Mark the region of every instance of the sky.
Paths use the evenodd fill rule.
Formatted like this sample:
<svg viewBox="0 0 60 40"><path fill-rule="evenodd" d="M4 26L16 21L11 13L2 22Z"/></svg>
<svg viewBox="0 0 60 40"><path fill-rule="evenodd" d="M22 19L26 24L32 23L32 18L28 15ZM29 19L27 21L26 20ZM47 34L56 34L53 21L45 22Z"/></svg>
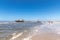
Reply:
<svg viewBox="0 0 60 40"><path fill-rule="evenodd" d="M60 0L0 0L0 21L12 21L18 19L31 20L60 20Z"/></svg>

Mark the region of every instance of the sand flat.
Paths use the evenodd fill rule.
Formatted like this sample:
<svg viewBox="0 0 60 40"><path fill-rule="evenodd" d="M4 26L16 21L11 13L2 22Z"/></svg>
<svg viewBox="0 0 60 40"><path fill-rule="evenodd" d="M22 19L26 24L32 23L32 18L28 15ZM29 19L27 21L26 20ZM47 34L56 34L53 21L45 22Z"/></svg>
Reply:
<svg viewBox="0 0 60 40"><path fill-rule="evenodd" d="M38 34L32 37L31 39L34 40L60 40L60 36L56 34L51 33L47 33L45 34Z"/></svg>

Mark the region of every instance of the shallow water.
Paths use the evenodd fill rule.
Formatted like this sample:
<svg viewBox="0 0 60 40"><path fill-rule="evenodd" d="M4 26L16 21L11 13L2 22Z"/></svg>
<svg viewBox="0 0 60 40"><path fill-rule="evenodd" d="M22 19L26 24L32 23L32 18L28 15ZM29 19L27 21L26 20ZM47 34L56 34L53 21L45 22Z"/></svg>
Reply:
<svg viewBox="0 0 60 40"><path fill-rule="evenodd" d="M34 27L34 26L39 25L41 25L41 23L33 22L26 22L22 23L21 21L21 23L11 22L0 22L0 40L18 40L16 39L20 40L20 39L22 40L22 38L28 37L30 33ZM21 36L21 37L18 36L22 35ZM17 38L21 38L19 39Z"/></svg>
<svg viewBox="0 0 60 40"><path fill-rule="evenodd" d="M40 23L42 22L22 22L24 23L20 22L22 23L10 22L0 22L0 40L60 40L60 22L56 22L49 24L51 23L46 22Z"/></svg>

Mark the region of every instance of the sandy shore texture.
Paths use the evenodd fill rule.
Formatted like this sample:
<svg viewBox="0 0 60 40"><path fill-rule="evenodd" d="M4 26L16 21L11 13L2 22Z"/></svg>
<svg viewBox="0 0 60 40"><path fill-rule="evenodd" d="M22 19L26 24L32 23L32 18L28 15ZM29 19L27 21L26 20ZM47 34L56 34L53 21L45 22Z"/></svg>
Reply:
<svg viewBox="0 0 60 40"><path fill-rule="evenodd" d="M59 35L52 33L44 33L42 34L38 34L32 37L31 39L34 40L60 40L60 35Z"/></svg>

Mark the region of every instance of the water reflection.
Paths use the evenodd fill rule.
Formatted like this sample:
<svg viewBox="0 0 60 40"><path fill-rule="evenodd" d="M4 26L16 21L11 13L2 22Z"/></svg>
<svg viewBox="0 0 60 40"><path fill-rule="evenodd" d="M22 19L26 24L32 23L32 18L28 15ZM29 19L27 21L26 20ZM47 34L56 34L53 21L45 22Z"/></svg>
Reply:
<svg viewBox="0 0 60 40"><path fill-rule="evenodd" d="M0 23L0 40L31 40L29 39L34 40L59 40L60 38L60 23L54 23L50 24L47 22L42 22L44 23L40 22L28 22L20 23L12 22L9 22L5 23Z"/></svg>

